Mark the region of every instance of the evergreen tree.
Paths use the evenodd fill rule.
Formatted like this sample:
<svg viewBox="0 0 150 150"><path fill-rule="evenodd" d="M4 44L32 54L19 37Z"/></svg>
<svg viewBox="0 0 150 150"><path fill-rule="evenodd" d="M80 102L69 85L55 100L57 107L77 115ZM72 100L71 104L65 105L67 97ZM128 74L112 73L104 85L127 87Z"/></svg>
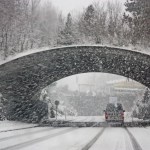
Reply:
<svg viewBox="0 0 150 150"><path fill-rule="evenodd" d="M86 10L81 19L79 25L79 29L85 36L94 37L95 33L96 18L95 10L93 6L94 5L89 5Z"/></svg>
<svg viewBox="0 0 150 150"><path fill-rule="evenodd" d="M70 45L74 43L75 39L74 30L72 21L72 17L70 13L67 15L67 20L65 26L65 28L59 32L61 33L58 34L58 38L57 43L59 45Z"/></svg>
<svg viewBox="0 0 150 150"><path fill-rule="evenodd" d="M50 112L50 116L51 118L55 118L55 115L53 107L51 107Z"/></svg>
<svg viewBox="0 0 150 150"><path fill-rule="evenodd" d="M140 102L139 100L137 107L138 105L138 118L142 119L146 119L150 118L150 91L147 87L143 95L143 98L141 100Z"/></svg>
<svg viewBox="0 0 150 150"><path fill-rule="evenodd" d="M150 100L150 91L147 87L143 96L142 103L147 104Z"/></svg>
<svg viewBox="0 0 150 150"><path fill-rule="evenodd" d="M127 11L129 12L133 15L126 15L124 16L129 23L130 23L130 27L132 30L132 44L134 44L134 45L140 42L141 43L145 45L149 44L150 40L150 27L149 23L150 19L150 0L127 0L126 4L125 2L126 10Z"/></svg>

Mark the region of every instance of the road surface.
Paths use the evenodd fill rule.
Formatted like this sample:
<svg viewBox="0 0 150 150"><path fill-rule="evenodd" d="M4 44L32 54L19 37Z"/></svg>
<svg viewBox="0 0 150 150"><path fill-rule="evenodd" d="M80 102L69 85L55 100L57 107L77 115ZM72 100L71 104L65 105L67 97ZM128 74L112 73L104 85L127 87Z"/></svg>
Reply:
<svg viewBox="0 0 150 150"><path fill-rule="evenodd" d="M85 127L81 128L75 127L60 127L62 128L56 127L38 127L34 124L28 124L16 122L11 122L8 121L4 122L0 122L0 128L1 126L0 135L0 150L100 150L150 150L150 127L131 127L127 128L123 127ZM104 121L103 117L93 116L95 117L78 117L73 119L75 123L75 121L82 121L82 122L86 121L90 122L91 121L100 121L100 120Z"/></svg>
<svg viewBox="0 0 150 150"><path fill-rule="evenodd" d="M105 150L149 150L150 148L150 129L148 126L147 128L141 127L137 128L133 127L133 128L114 127L98 128L99 127L77 128L72 128L68 127L64 128L44 127L37 127L33 128L30 128L26 129L3 132L0 133L0 150L20 150L18 149L25 150L42 150L40 149L47 150L100 150L98 149Z"/></svg>

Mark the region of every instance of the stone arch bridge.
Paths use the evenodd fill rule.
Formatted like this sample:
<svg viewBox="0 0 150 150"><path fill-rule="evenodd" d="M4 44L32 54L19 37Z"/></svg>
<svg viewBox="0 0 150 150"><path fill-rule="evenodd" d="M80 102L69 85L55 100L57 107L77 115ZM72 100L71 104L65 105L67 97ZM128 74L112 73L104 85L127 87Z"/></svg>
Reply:
<svg viewBox="0 0 150 150"><path fill-rule="evenodd" d="M108 47L102 46L71 46L69 47L56 48L52 49L33 53L20 57L19 57L0 65L0 91L6 98L11 99L17 99L21 100L30 99L39 91L48 85L56 81L65 77L80 73L97 72L110 73L119 75L130 78L150 88L150 55L145 54L138 52L117 48Z"/></svg>
<svg viewBox="0 0 150 150"><path fill-rule="evenodd" d="M150 55L145 54L129 50L102 46L72 46L68 47L55 48L48 50L33 53L20 57L19 57L0 65L0 91L4 97L10 100L20 101L24 101L32 99L35 94L48 85L56 81L65 77L80 73L95 72L99 72L110 73L124 76L132 79L150 88Z"/></svg>

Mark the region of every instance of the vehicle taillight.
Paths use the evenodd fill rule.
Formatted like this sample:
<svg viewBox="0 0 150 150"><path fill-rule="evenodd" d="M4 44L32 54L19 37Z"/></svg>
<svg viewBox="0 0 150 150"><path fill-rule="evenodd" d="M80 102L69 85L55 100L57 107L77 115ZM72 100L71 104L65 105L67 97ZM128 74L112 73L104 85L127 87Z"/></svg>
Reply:
<svg viewBox="0 0 150 150"><path fill-rule="evenodd" d="M108 115L105 111L105 119L108 119Z"/></svg>
<svg viewBox="0 0 150 150"><path fill-rule="evenodd" d="M121 112L121 116L124 120L124 112Z"/></svg>

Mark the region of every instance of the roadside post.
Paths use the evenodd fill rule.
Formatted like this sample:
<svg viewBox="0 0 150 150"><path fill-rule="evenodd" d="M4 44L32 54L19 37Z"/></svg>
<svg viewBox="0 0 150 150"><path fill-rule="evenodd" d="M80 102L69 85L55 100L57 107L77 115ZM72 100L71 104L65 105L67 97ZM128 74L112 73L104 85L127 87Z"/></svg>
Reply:
<svg viewBox="0 0 150 150"><path fill-rule="evenodd" d="M56 109L56 121L57 119L57 114L59 102L58 100L55 101Z"/></svg>
<svg viewBox="0 0 150 150"><path fill-rule="evenodd" d="M66 109L66 105L65 108L65 121L67 118Z"/></svg>
<svg viewBox="0 0 150 150"><path fill-rule="evenodd" d="M132 124L133 122L133 114L131 114L132 120Z"/></svg>

